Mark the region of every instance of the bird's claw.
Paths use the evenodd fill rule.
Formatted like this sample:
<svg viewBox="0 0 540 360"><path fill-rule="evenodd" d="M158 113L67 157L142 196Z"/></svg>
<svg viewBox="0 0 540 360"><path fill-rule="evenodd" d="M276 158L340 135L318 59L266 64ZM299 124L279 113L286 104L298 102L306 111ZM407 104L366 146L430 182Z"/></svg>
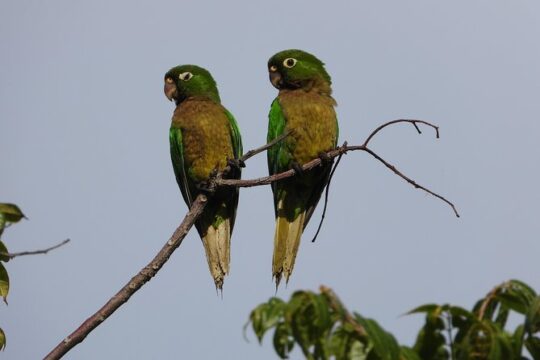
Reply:
<svg viewBox="0 0 540 360"><path fill-rule="evenodd" d="M198 190L209 193L213 193L216 189L216 185L215 180L218 176L218 172L219 173L217 169L213 169L210 173L208 179L198 182L195 186Z"/></svg>
<svg viewBox="0 0 540 360"><path fill-rule="evenodd" d="M212 192L213 192L214 187L212 181L210 180L207 180L199 182L195 185L198 190L209 193Z"/></svg>
<svg viewBox="0 0 540 360"><path fill-rule="evenodd" d="M227 164L232 168L239 170L246 167L246 165L244 161L240 159L227 159Z"/></svg>
<svg viewBox="0 0 540 360"><path fill-rule="evenodd" d="M332 157L331 157L325 152L320 152L318 155L318 156L321 161L321 163L328 163L332 161Z"/></svg>
<svg viewBox="0 0 540 360"><path fill-rule="evenodd" d="M304 171L302 167L299 163L295 162L293 162L292 165L292 167L297 175L301 175L300 176L304 174Z"/></svg>

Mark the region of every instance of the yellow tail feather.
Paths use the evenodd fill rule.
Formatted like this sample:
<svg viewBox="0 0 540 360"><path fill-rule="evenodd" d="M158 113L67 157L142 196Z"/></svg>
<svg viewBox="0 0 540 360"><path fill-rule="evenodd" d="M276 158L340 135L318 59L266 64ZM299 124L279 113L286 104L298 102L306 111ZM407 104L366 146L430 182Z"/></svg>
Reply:
<svg viewBox="0 0 540 360"><path fill-rule="evenodd" d="M306 212L302 212L296 219L291 222L285 217L278 216L276 220L276 227L274 241L273 266L273 276L276 282L276 286L278 286L284 273L287 283L293 270L295 261L299 246L304 224Z"/></svg>
<svg viewBox="0 0 540 360"><path fill-rule="evenodd" d="M222 289L224 277L229 273L230 255L230 240L231 236L230 224L230 220L226 219L219 224L217 228L210 226L207 230L206 235L202 238L210 271L215 283L217 289Z"/></svg>

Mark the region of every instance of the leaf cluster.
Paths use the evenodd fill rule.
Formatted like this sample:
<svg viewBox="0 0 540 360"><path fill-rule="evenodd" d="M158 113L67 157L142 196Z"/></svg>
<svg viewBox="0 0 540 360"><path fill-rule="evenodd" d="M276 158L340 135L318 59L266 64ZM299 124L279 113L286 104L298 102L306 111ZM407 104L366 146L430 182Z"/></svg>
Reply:
<svg viewBox="0 0 540 360"><path fill-rule="evenodd" d="M411 349L399 346L395 338L381 327L375 320L364 317L356 313L350 314L330 289L321 287L321 293L317 294L310 291L298 291L293 294L288 303L276 297L271 298L268 302L261 304L252 311L245 329L251 324L253 331L261 344L265 334L270 330L274 329L273 341L274 349L281 359L287 359L294 346L298 345L304 355L308 359L364 359L368 360L391 359L415 360L420 359Z"/></svg>
<svg viewBox="0 0 540 360"><path fill-rule="evenodd" d="M267 332L273 329L273 346L280 358L287 359L294 346L298 346L307 359L417 360L464 360L497 359L519 360L530 359L523 355L527 353L535 360L540 360L540 297L529 285L517 280L510 280L496 287L476 303L472 310L447 304L426 304L411 310L407 314L425 314L425 323L418 333L413 347L399 345L394 336L382 328L376 321L348 311L331 289L322 286L319 294L309 291L296 291L287 302L275 297L255 308L251 313L245 329L250 325L260 343ZM510 329L508 318L513 313L518 316L521 322L516 328Z"/></svg>
<svg viewBox="0 0 540 360"><path fill-rule="evenodd" d="M6 203L0 203L0 238L4 231L4 229L14 223L18 222L25 217L24 215L17 205ZM9 261L10 258L8 250L4 243L0 239L0 295L7 305L7 296L9 292L9 285L10 287L9 277L6 269L4 263ZM4 332L0 327L0 350L4 349L6 345L6 338Z"/></svg>

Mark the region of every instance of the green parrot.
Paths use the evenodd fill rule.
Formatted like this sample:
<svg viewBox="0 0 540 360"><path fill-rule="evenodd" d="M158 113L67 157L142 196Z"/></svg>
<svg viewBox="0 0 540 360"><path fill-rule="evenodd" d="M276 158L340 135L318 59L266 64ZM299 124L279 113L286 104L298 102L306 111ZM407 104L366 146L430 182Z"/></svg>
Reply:
<svg viewBox="0 0 540 360"><path fill-rule="evenodd" d="M301 174L284 180L272 183L276 224L274 240L273 267L273 276L278 287L284 273L287 283L292 272L302 233L314 211L324 189L328 182L333 162L326 156L326 152L336 147L338 136L338 125L335 110L336 103L331 94L331 79L324 67L324 63L313 55L301 50L294 49L282 51L272 56L268 62L270 81L279 91L277 98L273 101L269 115L269 124L267 140L271 141L282 134L291 131L286 138L269 149L267 153L269 173L273 175L293 168ZM301 171L302 165L317 157L323 160L321 166L306 172Z"/></svg>
<svg viewBox="0 0 540 360"><path fill-rule="evenodd" d="M183 65L172 68L165 75L164 91L167 98L175 101L176 105L169 134L172 163L177 182L186 203L189 207L200 192L204 191L205 181L242 156L242 143L238 126L233 116L221 103L216 83L208 71L195 65ZM210 197L203 213L195 224L204 246L209 267L217 289L222 289L224 277L229 272L230 254L230 242L235 220L239 194L238 187L223 187ZM233 166L228 178L240 179L241 175L240 166Z"/></svg>

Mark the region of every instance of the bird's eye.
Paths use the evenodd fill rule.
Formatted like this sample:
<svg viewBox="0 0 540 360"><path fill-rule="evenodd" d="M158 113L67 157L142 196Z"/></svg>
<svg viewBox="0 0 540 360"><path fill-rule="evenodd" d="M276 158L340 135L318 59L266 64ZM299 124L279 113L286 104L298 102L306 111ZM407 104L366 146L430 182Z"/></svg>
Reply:
<svg viewBox="0 0 540 360"><path fill-rule="evenodd" d="M269 69L271 72L276 72L277 70L277 66L275 65L271 65Z"/></svg>
<svg viewBox="0 0 540 360"><path fill-rule="evenodd" d="M193 76L194 75L190 72L184 72L179 75L179 79L185 81L189 81Z"/></svg>
<svg viewBox="0 0 540 360"><path fill-rule="evenodd" d="M169 77L168 76L165 80L166 83L171 84L173 83L173 79Z"/></svg>
<svg viewBox="0 0 540 360"><path fill-rule="evenodd" d="M288 68L291 68L295 66L297 62L297 60L293 58L288 58L283 61L283 65Z"/></svg>

